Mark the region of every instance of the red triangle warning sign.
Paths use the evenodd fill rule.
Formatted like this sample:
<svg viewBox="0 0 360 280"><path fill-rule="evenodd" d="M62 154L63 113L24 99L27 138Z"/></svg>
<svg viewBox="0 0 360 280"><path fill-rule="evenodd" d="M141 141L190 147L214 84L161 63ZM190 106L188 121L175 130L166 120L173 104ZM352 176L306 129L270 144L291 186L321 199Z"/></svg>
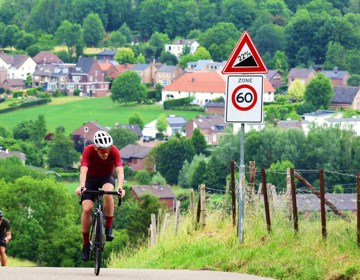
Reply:
<svg viewBox="0 0 360 280"><path fill-rule="evenodd" d="M259 54L257 50L248 33L244 31L239 41L232 52L225 66L222 71L223 74L235 74L246 73L250 74L259 73L267 73L268 71Z"/></svg>

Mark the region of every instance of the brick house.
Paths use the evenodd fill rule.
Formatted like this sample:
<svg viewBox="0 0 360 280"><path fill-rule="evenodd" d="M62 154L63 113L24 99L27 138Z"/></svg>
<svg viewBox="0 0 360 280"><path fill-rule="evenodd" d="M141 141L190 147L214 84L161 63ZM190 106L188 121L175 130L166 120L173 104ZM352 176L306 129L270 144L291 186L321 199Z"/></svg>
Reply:
<svg viewBox="0 0 360 280"><path fill-rule="evenodd" d="M69 79L69 75L70 69L68 65L63 64L52 63L54 64L38 64L33 75L33 82L34 86L41 86L45 90L50 92L54 92L55 90L59 90L63 92L67 92L68 85L73 83Z"/></svg>
<svg viewBox="0 0 360 280"><path fill-rule="evenodd" d="M131 196L137 198L141 203L141 196L146 194L150 194L155 196L155 197L159 198L160 202L166 203L165 204L168 209L175 210L176 204L176 196L169 185L136 185L138 186L133 186L131 190Z"/></svg>
<svg viewBox="0 0 360 280"><path fill-rule="evenodd" d="M26 155L24 153L17 151L8 151L7 149L5 150L0 150L0 160L9 157L17 157L21 160L24 165L26 160Z"/></svg>
<svg viewBox="0 0 360 280"><path fill-rule="evenodd" d="M214 102L210 101L205 104L204 109L207 114L222 115L224 115L225 107L225 102Z"/></svg>
<svg viewBox="0 0 360 280"><path fill-rule="evenodd" d="M2 82L2 86L5 90L9 90L8 89L13 91L16 90L22 90L26 88L26 86L24 80L20 79L6 79Z"/></svg>
<svg viewBox="0 0 360 280"><path fill-rule="evenodd" d="M340 109L338 108L344 109L351 108L355 110L360 110L360 87L334 87L334 95L331 100L330 103L330 107L334 109Z"/></svg>
<svg viewBox="0 0 360 280"><path fill-rule="evenodd" d="M147 158L152 148L150 147L141 146L137 145L130 144L120 150L120 154L123 162L123 165L126 165L130 167L134 170L141 170L145 169L150 171L153 170L153 165Z"/></svg>
<svg viewBox="0 0 360 280"><path fill-rule="evenodd" d="M86 123L71 133L71 137L75 142L79 142L84 143L84 146L93 143L93 138L95 133L99 130L109 131L108 130L108 129L102 126L96 122L95 121L91 121Z"/></svg>
<svg viewBox="0 0 360 280"><path fill-rule="evenodd" d="M33 57L34 62L38 65L43 64L63 64L64 62L57 56L56 55L49 51L40 51L38 54Z"/></svg>
<svg viewBox="0 0 360 280"><path fill-rule="evenodd" d="M91 96L96 97L107 96L109 92L109 83L105 79L105 75L102 71L100 66L98 62L95 58L87 57L80 57L77 63L74 68L71 68L70 74L72 85L69 85L68 89L71 93L76 89L80 90L82 96Z"/></svg>
<svg viewBox="0 0 360 280"><path fill-rule="evenodd" d="M137 63L139 64L136 64L128 70L130 70L136 72L140 77L143 84L149 83L153 83L152 73L152 69L151 64L143 64Z"/></svg>
<svg viewBox="0 0 360 280"><path fill-rule="evenodd" d="M292 86L291 85L295 80L296 79L300 80L305 86L315 77L316 77L316 73L314 69L308 68L293 68L289 71L288 76L288 87Z"/></svg>
<svg viewBox="0 0 360 280"><path fill-rule="evenodd" d="M266 77L267 79L275 89L278 87L280 87L282 84L282 74L277 70L268 70L268 74L267 72Z"/></svg>
<svg viewBox="0 0 360 280"><path fill-rule="evenodd" d="M219 139L220 135L224 132L224 130L228 125L224 120L224 115L209 115L207 116L201 116L193 119L188 122L185 129L186 137L189 138L192 136L194 130L195 130L197 127L204 136L208 145L219 145Z"/></svg>
<svg viewBox="0 0 360 280"><path fill-rule="evenodd" d="M155 76L154 83L158 83L162 85L163 86L167 86L171 84L177 80L184 72L182 68L178 66L164 65L163 65L155 72Z"/></svg>
<svg viewBox="0 0 360 280"><path fill-rule="evenodd" d="M347 85L347 81L350 76L350 75L348 71L341 71L336 67L332 70L323 70L319 72L322 73L331 80L333 86L338 87L348 86Z"/></svg>

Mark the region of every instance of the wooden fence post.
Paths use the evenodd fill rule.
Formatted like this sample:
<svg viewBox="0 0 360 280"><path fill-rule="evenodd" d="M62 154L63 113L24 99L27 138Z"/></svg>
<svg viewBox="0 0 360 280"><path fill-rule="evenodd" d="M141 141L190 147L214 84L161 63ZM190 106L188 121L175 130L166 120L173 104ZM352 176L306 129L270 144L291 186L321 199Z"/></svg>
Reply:
<svg viewBox="0 0 360 280"><path fill-rule="evenodd" d="M164 239L166 235L166 230L169 218L170 218L170 213L166 213L163 225L162 234Z"/></svg>
<svg viewBox="0 0 360 280"><path fill-rule="evenodd" d="M294 168L290 168L291 187L292 201L293 216L294 222L294 227L295 233L298 233L298 215L296 197L295 179L294 174Z"/></svg>
<svg viewBox="0 0 360 280"><path fill-rule="evenodd" d="M266 176L265 169L261 168L262 185L264 200L265 213L266 217L267 227L268 232L271 232L271 226L270 213L269 209L268 196L266 182Z"/></svg>
<svg viewBox="0 0 360 280"><path fill-rule="evenodd" d="M177 200L176 205L175 221L175 236L177 236L178 232L179 223L180 213L180 202L181 201Z"/></svg>
<svg viewBox="0 0 360 280"><path fill-rule="evenodd" d="M286 200L285 207L288 218L290 221L292 218L292 205L291 192L292 194L291 187L292 187L291 182L290 168L287 168L286 181L286 185L287 185L285 197Z"/></svg>
<svg viewBox="0 0 360 280"><path fill-rule="evenodd" d="M224 200L223 207L223 220L225 220L226 214L226 207L227 201L229 190L229 181L227 181L226 187Z"/></svg>
<svg viewBox="0 0 360 280"><path fill-rule="evenodd" d="M255 161L250 161L249 164L249 180L247 192L248 197L247 201L247 205L251 208L253 207L254 197L255 192L254 188L255 180L255 172L256 170L255 165Z"/></svg>
<svg viewBox="0 0 360 280"><path fill-rule="evenodd" d="M156 231L156 218L155 214L151 214L151 226L150 224L151 232L151 246L154 246L155 245L157 240Z"/></svg>
<svg viewBox="0 0 360 280"><path fill-rule="evenodd" d="M205 185L203 184L201 184L200 190L201 198L200 202L201 206L200 208L201 214L201 226L204 227L205 227L206 222L205 205L206 198L205 191Z"/></svg>
<svg viewBox="0 0 360 280"><path fill-rule="evenodd" d="M320 169L319 172L320 190L320 199L321 215L322 231L322 235L323 239L325 239L327 238L326 225L326 220L325 201L325 194L324 177L324 173L323 169Z"/></svg>

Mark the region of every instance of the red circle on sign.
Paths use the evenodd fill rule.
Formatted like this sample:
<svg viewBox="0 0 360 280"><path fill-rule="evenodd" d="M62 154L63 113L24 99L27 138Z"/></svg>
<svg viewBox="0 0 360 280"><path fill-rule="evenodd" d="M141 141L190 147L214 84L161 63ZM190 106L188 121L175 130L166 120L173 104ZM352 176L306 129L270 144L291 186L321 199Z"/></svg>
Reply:
<svg viewBox="0 0 360 280"><path fill-rule="evenodd" d="M234 89L232 96L232 103L234 106L236 108L241 111L247 111L251 109L256 105L257 99L257 95L256 91L252 86L243 84L245 85L241 85ZM236 97L236 93L243 88L245 88L249 89L252 93L254 97L253 101L249 106L245 107L240 107L237 103L235 97Z"/></svg>

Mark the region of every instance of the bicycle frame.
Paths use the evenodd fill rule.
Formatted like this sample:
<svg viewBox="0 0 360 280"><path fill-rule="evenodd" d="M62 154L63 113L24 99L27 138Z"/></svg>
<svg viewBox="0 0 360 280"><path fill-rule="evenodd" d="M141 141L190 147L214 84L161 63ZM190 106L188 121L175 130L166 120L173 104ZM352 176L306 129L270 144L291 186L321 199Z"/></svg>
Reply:
<svg viewBox="0 0 360 280"><path fill-rule="evenodd" d="M84 192L96 194L97 196L95 201L95 205L92 220L92 224L90 232L90 247L91 257L94 256L94 271L95 275L99 275L102 260L101 255L103 251L106 241L104 230L104 223L103 200L103 195L105 194L114 195L118 195L119 200L117 205L120 206L122 201L121 198L121 193L120 196L117 192L109 191L105 191L100 189L98 191L88 190Z"/></svg>

